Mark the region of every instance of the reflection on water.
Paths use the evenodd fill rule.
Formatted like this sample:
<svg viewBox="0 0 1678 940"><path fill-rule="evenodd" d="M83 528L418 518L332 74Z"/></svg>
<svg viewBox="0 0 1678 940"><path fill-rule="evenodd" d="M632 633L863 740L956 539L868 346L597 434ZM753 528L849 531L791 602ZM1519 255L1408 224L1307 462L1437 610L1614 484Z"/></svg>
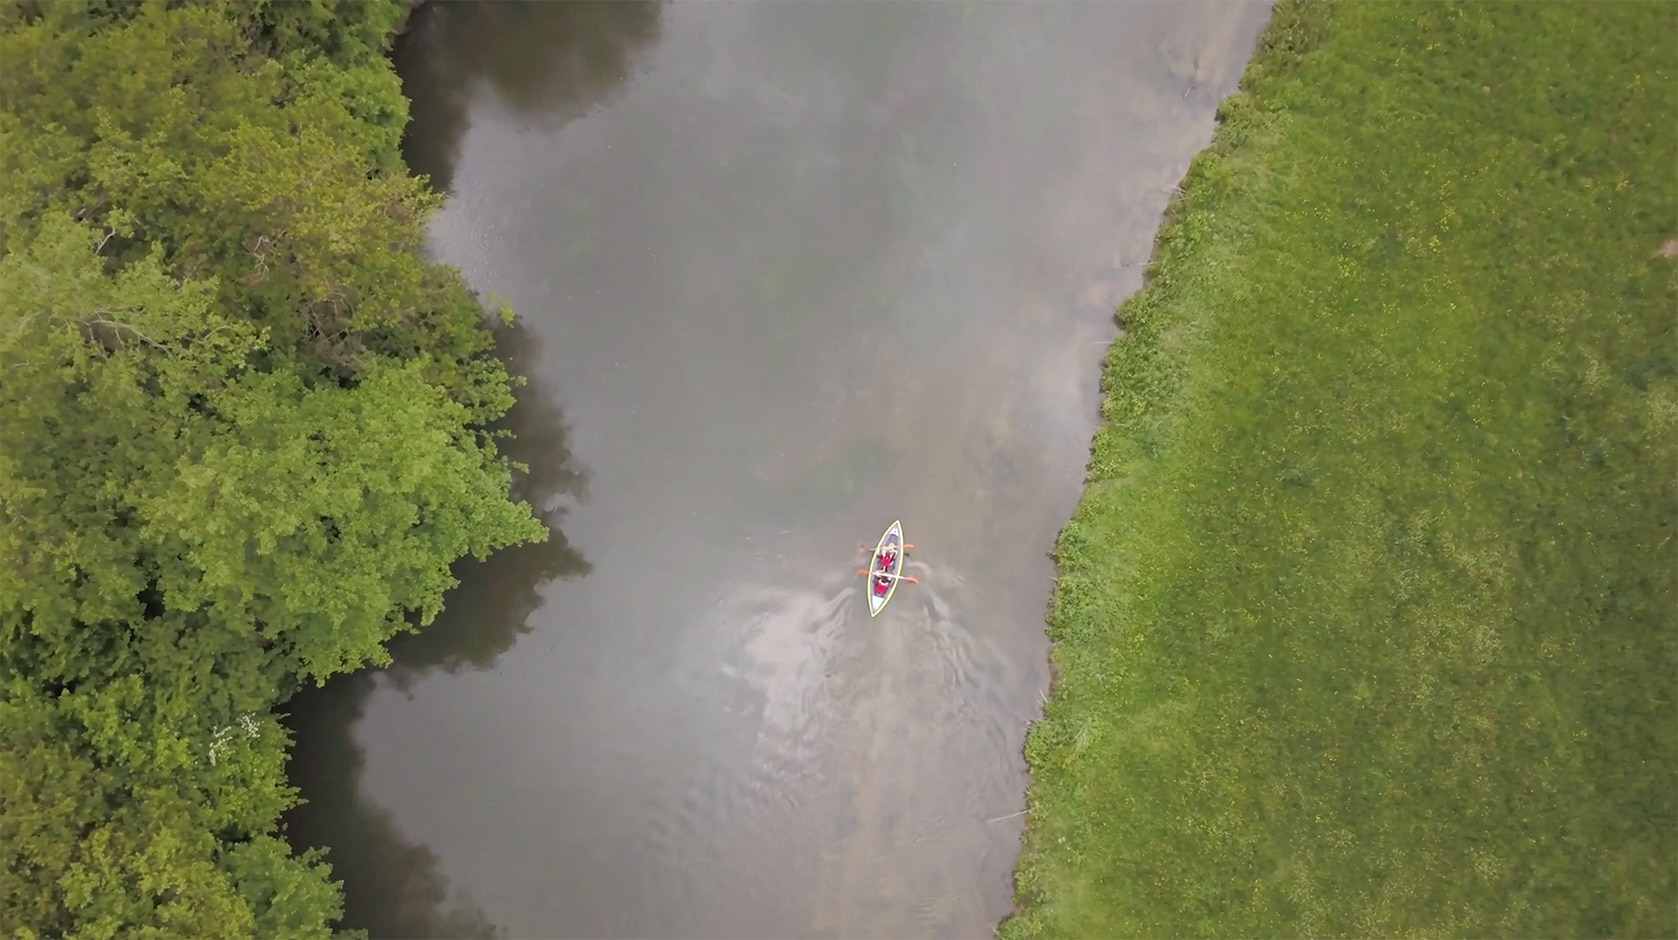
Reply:
<svg viewBox="0 0 1678 940"><path fill-rule="evenodd" d="M411 105L412 123L404 146L408 164L415 173L429 176L435 190L449 191L461 141L470 123L468 114L473 93L479 83L487 84L500 104L549 131L596 106L628 76L633 55L658 37L661 4L636 0L602 2L485 3L481 4L431 3L415 12L410 30L399 39L393 54Z"/></svg>
<svg viewBox="0 0 1678 940"><path fill-rule="evenodd" d="M362 799L359 786L365 759L352 731L377 683L373 676L365 673L332 681L327 687L300 692L288 705L290 725L298 741L290 769L290 780L304 792L309 802L288 813L283 824L294 846L328 845L334 877L344 882L346 897L342 927L366 929L374 937L495 937L499 933L477 904L449 896L447 880L440 874L437 855L429 848L404 838L388 811Z"/></svg>
<svg viewBox="0 0 1678 940"><path fill-rule="evenodd" d="M562 124L596 104L628 73L629 56L658 35L659 8L656 4L612 3L429 5L418 11L394 52L414 111L406 148L409 164L441 190L449 187L474 85L484 81L503 105L542 124ZM294 846L330 846L335 876L346 883L345 927L367 929L373 937L488 937L497 932L477 903L452 895L432 849L404 837L390 813L360 792L365 758L354 731L381 678L363 673L298 693L286 706L297 738L289 775L309 802L288 814L284 824ZM530 502L549 529L549 541L498 553L488 564L465 560L454 571L461 584L447 596L445 611L430 628L392 641L393 664L379 675L401 688L430 673L489 668L530 630L529 617L540 603L543 584L588 574L589 565L560 529L568 501L584 498L586 479L569 454L567 427L550 391L532 383L503 422L517 436L502 446L529 470L515 480L515 495ZM533 375L540 344L521 327L498 334L497 347L515 374Z"/></svg>
<svg viewBox="0 0 1678 940"><path fill-rule="evenodd" d="M460 583L446 598L444 613L427 629L395 638L390 645L394 663L384 671L400 687L437 668L452 673L464 667L487 669L522 636L530 633L530 615L541 603L540 588L554 579L585 576L591 567L560 530L568 503L586 498L587 476L569 454L567 424L550 394L532 379L501 423L514 436L501 442L507 456L528 469L514 477L513 495L530 503L550 531L546 542L519 546L498 553L484 563L467 557L456 565L454 573ZM497 350L514 375L530 377L540 354L540 340L521 325L497 330Z"/></svg>
<svg viewBox="0 0 1678 940"><path fill-rule="evenodd" d="M460 584L445 598L445 610L431 626L390 642L393 663L383 671L338 678L323 688L303 690L285 706L297 741L288 774L309 801L286 815L285 829L294 846L330 846L329 859L346 892L345 927L367 929L373 937L494 937L499 932L478 905L451 892L432 849L405 838L388 811L365 798L360 787L365 761L354 731L381 680L403 689L432 672L489 668L530 631L529 617L541 602L541 589L552 581L586 576L591 566L559 529L568 503L585 497L587 477L568 452L565 418L545 388L532 380L502 424L515 435L502 443L507 456L531 468L515 480L515 495L530 502L549 527L548 541L500 552L487 564L465 559L454 570ZM497 348L514 374L526 374L540 355L539 341L519 327L498 331Z"/></svg>

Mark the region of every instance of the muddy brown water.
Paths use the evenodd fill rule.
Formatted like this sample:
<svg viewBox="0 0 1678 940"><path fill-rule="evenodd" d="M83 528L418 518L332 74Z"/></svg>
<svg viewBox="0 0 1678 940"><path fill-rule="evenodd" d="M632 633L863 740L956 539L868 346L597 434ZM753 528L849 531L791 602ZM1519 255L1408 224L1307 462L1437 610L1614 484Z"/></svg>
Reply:
<svg viewBox="0 0 1678 940"><path fill-rule="evenodd" d="M398 641L393 669L346 678L293 699L294 779L310 802L286 821L295 844L328 846L348 894L347 922L380 937L986 937L1009 908L1027 780L1021 745L1049 681L1043 624L1055 534L1075 506L1098 405L1098 372L1117 301L1137 287L1161 211L1252 48L1268 7L1221 0L1163 3L934 3L436 4L420 9L396 56L413 108L409 160L451 196L432 229L434 253L524 315L502 348L531 383L511 419L532 474L519 485L555 528L554 541L460 567L463 582L430 632ZM871 621L855 552L897 518L917 546L907 570L920 578Z"/></svg>

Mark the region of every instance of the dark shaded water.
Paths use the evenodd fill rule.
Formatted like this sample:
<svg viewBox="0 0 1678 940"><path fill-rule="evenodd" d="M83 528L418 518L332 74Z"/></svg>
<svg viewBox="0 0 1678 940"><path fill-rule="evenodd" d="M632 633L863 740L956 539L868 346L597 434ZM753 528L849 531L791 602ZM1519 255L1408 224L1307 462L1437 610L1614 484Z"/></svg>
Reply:
<svg viewBox="0 0 1678 940"><path fill-rule="evenodd" d="M1205 2L947 5L830 3L432 5L421 10L397 57L415 107L409 159L453 195L433 230L435 252L524 314L502 345L531 384L512 420L533 475L520 485L557 528L555 541L468 566L438 625L398 644L394 669L349 679L294 700L295 779L311 802L288 820L295 842L329 845L350 897L349 921L380 936L707 937L984 937L1008 910L1025 783L1022 740L1048 682L1043 625L1054 535L1075 504L1096 414L1098 369L1116 301L1136 287L1160 212L1250 50L1266 8ZM898 517L918 549L908 570L921 578L871 622L854 550Z"/></svg>

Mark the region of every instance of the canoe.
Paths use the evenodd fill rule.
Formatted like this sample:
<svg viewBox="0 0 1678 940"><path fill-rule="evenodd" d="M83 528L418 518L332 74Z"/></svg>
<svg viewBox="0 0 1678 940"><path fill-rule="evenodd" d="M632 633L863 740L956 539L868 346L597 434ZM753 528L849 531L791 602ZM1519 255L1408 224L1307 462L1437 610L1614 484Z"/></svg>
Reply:
<svg viewBox="0 0 1678 940"><path fill-rule="evenodd" d="M899 583L897 576L901 575L906 557L902 549L903 542L901 521L894 521L885 531L870 558L865 584L871 618L877 616L885 607L894 595ZM880 561L885 549L896 546L894 561L890 571L892 579L882 592L876 589L876 573L880 568Z"/></svg>

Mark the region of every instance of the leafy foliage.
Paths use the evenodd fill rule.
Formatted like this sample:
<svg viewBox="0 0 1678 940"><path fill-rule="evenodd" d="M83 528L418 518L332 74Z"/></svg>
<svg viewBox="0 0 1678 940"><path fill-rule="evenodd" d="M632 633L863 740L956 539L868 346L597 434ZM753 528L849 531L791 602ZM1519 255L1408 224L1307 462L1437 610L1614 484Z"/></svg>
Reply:
<svg viewBox="0 0 1678 940"><path fill-rule="evenodd" d="M209 767L200 744L209 730L189 718L160 722L158 708L170 709L169 690L152 692L141 675L129 675L91 690L47 695L22 678L9 681L0 700L0 726L7 744L0 752L0 885L0 921L37 931L43 936L114 936L149 927L162 936L325 936L342 903L315 857L293 858L285 844L266 832L293 796L284 778L285 737L279 723L265 719L254 737L243 737ZM300 928L290 933L258 933L258 923L289 923Z"/></svg>
<svg viewBox="0 0 1678 940"><path fill-rule="evenodd" d="M1678 64L1670 5L1281 4L1211 147L1195 161L1160 239L1149 286L1121 309L1128 335L1112 348L1086 496L1058 544L1061 571L1049 624L1059 682L1026 748L1035 779L1011 936L1670 936L1678 933L1677 718L1672 690L1678 667L1678 265L1667 249L1678 214Z"/></svg>
<svg viewBox="0 0 1678 940"><path fill-rule="evenodd" d="M493 352L481 309L455 272L429 264L418 251L434 196L404 171L397 150L407 105L382 50L402 4L19 5L0 18L0 304L0 558L0 886L0 921L27 936L325 937L342 903L319 856L296 857L276 834L276 817L296 800L283 775L287 738L269 711L299 683L387 661L386 640L437 616L456 559L546 537L527 505L509 499L510 469L485 427L511 405L510 379Z"/></svg>

